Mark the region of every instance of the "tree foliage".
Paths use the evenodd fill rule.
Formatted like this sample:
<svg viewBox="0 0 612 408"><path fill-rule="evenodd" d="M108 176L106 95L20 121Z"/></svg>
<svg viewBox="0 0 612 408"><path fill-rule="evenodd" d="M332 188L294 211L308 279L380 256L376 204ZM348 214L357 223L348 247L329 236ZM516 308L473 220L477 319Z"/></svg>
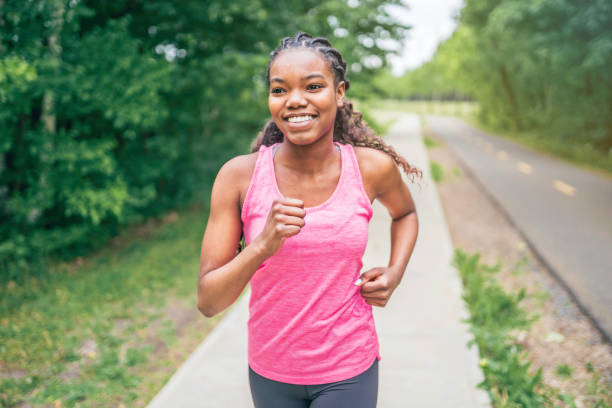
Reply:
<svg viewBox="0 0 612 408"><path fill-rule="evenodd" d="M400 6L400 0L322 1L296 1L244 0L220 1L118 0L113 2L93 0L0 0L0 266L3 280L16 278L48 255L70 257L86 253L117 233L121 226L152 216L200 195L220 165L231 156L248 152L249 141L268 118L264 77L269 52L277 47L281 38L302 31L330 38L349 63L349 78L355 83L366 82L377 70L361 62L376 57L384 64L387 51L379 46L380 39L401 39L408 27L392 20L387 5Z"/></svg>
<svg viewBox="0 0 612 408"><path fill-rule="evenodd" d="M482 121L492 126L515 130L544 129L546 136L588 144L606 154L612 154L612 26L612 3L606 0L583 2L568 0L466 0L458 18L458 27L451 37L440 44L432 60L403 77L398 88L407 90L401 96L396 93L391 96L436 97L467 93L477 99L481 108L480 115Z"/></svg>

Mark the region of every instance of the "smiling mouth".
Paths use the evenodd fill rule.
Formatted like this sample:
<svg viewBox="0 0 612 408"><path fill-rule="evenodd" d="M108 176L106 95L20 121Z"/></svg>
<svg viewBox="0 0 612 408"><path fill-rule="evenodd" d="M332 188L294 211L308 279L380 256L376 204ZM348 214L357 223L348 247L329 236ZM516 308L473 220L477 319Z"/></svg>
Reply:
<svg viewBox="0 0 612 408"><path fill-rule="evenodd" d="M284 119L287 121L291 123L295 123L297 124L307 122L316 118L318 116L312 115L303 115L301 116L294 116Z"/></svg>

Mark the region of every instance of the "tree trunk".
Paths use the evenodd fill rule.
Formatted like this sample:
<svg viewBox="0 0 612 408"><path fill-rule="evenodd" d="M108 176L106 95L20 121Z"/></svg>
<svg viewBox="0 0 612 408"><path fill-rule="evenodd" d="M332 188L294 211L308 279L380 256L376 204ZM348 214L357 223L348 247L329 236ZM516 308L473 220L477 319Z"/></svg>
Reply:
<svg viewBox="0 0 612 408"><path fill-rule="evenodd" d="M51 58L61 59L61 52L60 37L63 26L64 6L63 2L57 2L56 7L52 14L52 19L51 23L53 28L48 39L48 46ZM41 120L43 121L45 129L52 134L56 132L55 96L54 90L48 88L43 95Z"/></svg>
<svg viewBox="0 0 612 408"><path fill-rule="evenodd" d="M52 89L48 89L44 92L42 104L41 120L48 135L44 141L40 156L40 176L38 190L42 192L49 187L48 183L49 159L47 152L52 152L55 147L56 120L55 105L55 91ZM65 6L61 0L55 3L55 9L52 14L50 22L52 27L48 38L48 45L50 58L61 59L61 43L60 38L63 25ZM38 207L31 208L28 217L28 222L33 225L41 215L44 209Z"/></svg>
<svg viewBox="0 0 612 408"><path fill-rule="evenodd" d="M504 65L499 65L499 72L503 87L507 95L510 105L515 126L516 126L518 130L522 130L523 127L521 122L518 104L514 91L510 82L508 74L506 69Z"/></svg>

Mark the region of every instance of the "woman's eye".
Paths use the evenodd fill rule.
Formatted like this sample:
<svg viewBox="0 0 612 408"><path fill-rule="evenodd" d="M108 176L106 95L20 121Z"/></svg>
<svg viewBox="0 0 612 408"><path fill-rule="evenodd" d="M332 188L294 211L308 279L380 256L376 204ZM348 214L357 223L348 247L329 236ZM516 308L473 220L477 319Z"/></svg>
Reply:
<svg viewBox="0 0 612 408"><path fill-rule="evenodd" d="M322 88L322 85L320 84L310 84L309 86L308 84L308 89L318 89Z"/></svg>
<svg viewBox="0 0 612 408"><path fill-rule="evenodd" d="M281 88L273 88L272 90L271 88L271 93L280 93L284 90Z"/></svg>

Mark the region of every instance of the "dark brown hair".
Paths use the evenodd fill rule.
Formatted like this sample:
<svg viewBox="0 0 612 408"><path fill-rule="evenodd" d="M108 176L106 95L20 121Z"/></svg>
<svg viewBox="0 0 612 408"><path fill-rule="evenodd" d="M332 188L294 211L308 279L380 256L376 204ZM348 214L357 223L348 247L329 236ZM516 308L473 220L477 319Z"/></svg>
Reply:
<svg viewBox="0 0 612 408"><path fill-rule="evenodd" d="M410 178L413 183L415 174L422 178L422 171L410 165L407 160L397 153L393 147L389 145L372 130L363 119L362 114L354 110L352 101L345 101L344 106L337 110L334 127L333 140L343 144L368 147L380 150L391 156L394 161ZM271 52L266 74L267 86L270 82L270 68L274 60L282 51L293 48L306 48L315 50L320 53L330 65L333 73L335 86L344 80L346 92L349 88L349 80L345 78L346 70L346 63L337 49L333 48L328 39L321 37L313 38L310 34L299 32L293 37L285 37L278 48ZM251 143L251 152L256 152L262 144L268 146L278 142L282 142L284 136L271 118Z"/></svg>

